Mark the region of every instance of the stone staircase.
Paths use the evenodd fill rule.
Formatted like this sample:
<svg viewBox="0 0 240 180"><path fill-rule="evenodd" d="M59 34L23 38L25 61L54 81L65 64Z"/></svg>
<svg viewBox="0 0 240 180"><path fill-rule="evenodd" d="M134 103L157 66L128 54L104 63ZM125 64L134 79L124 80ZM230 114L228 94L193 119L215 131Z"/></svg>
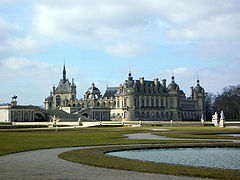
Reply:
<svg viewBox="0 0 240 180"><path fill-rule="evenodd" d="M48 110L47 112L48 116L54 116L55 114L55 117L60 119L60 122L77 122L79 117L81 117L81 121L91 121L90 119L86 118L86 117L79 114L68 114L67 112L60 110Z"/></svg>

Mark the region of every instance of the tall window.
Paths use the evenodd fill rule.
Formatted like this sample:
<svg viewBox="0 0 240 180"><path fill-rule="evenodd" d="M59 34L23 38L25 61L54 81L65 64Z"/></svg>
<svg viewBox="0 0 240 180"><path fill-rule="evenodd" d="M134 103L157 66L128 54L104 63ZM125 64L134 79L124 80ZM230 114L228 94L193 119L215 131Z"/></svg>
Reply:
<svg viewBox="0 0 240 180"><path fill-rule="evenodd" d="M158 107L159 103L158 97L156 100L156 107Z"/></svg>
<svg viewBox="0 0 240 180"><path fill-rule="evenodd" d="M60 106L61 104L61 98L58 94L56 97L56 106Z"/></svg>
<svg viewBox="0 0 240 180"><path fill-rule="evenodd" d="M174 99L170 99L170 107L173 108L174 106Z"/></svg>
<svg viewBox="0 0 240 180"><path fill-rule="evenodd" d="M161 101L161 107L165 106L163 105L164 103L162 98Z"/></svg>

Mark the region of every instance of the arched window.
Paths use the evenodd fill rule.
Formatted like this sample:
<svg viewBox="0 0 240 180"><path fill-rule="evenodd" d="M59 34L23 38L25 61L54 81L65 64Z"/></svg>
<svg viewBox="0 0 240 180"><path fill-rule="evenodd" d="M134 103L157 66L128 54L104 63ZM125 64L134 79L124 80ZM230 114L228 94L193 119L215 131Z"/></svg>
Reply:
<svg viewBox="0 0 240 180"><path fill-rule="evenodd" d="M100 107L100 103L98 101L97 103L97 107Z"/></svg>
<svg viewBox="0 0 240 180"><path fill-rule="evenodd" d="M56 97L56 106L60 106L61 104L61 98L58 94Z"/></svg>

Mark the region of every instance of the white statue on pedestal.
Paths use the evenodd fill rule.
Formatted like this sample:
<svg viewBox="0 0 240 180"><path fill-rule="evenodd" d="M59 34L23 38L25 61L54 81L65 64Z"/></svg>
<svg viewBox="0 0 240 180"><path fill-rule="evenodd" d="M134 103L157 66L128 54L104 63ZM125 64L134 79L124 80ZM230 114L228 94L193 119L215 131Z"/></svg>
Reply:
<svg viewBox="0 0 240 180"><path fill-rule="evenodd" d="M224 113L225 112L221 111L221 115L219 125L219 127L225 127L225 118Z"/></svg>
<svg viewBox="0 0 240 180"><path fill-rule="evenodd" d="M201 124L204 125L204 117L202 113L201 120Z"/></svg>
<svg viewBox="0 0 240 180"><path fill-rule="evenodd" d="M212 115L212 123L215 125L213 126L218 126L218 115L216 111L214 115Z"/></svg>

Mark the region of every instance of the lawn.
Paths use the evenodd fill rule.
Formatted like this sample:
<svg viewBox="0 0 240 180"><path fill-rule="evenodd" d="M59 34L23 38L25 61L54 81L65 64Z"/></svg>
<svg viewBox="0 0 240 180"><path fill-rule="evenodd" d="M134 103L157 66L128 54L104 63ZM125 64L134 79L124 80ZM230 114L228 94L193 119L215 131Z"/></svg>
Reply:
<svg viewBox="0 0 240 180"><path fill-rule="evenodd" d="M215 142L214 141L208 142L207 140L211 138L224 139L222 138L235 139L240 139L239 137L222 137L215 134L228 133L240 133L240 128L227 128L205 127L164 127L164 129L169 129L169 131L151 131L158 128L149 127L127 128L129 127L106 128L100 127L102 128L86 128L64 129L58 129L58 132L54 129L6 129L0 131L0 155L4 155L19 152L39 149L52 148L84 146L115 145L141 144L162 145L179 145L179 143L190 143L194 144L205 143L223 146L228 146L233 143ZM224 173L217 172L217 170L208 170L196 168L191 168L180 166L175 166L171 171L172 165L156 165L156 163L148 163L117 158L119 160L109 160L109 157L99 152L105 151L110 149L86 149L88 150L73 151L60 156L63 158L75 162L110 168L123 169L137 171L157 173L194 176L201 177L222 178L233 179L237 176L240 177L239 171L221 171ZM137 133L143 133L146 132L151 132L157 135L163 135L168 137L185 138L193 139L188 141L180 140L138 140L124 139L124 134ZM113 161L121 167L116 167L111 164L107 164ZM194 141L194 138L205 139L201 141ZM145 166L151 167L155 171L150 171ZM191 173L186 169L195 169ZM240 143L234 143L235 146L239 147ZM135 169L136 166L141 169ZM128 163L128 167L124 165ZM120 161L120 163L116 163L116 162Z"/></svg>

